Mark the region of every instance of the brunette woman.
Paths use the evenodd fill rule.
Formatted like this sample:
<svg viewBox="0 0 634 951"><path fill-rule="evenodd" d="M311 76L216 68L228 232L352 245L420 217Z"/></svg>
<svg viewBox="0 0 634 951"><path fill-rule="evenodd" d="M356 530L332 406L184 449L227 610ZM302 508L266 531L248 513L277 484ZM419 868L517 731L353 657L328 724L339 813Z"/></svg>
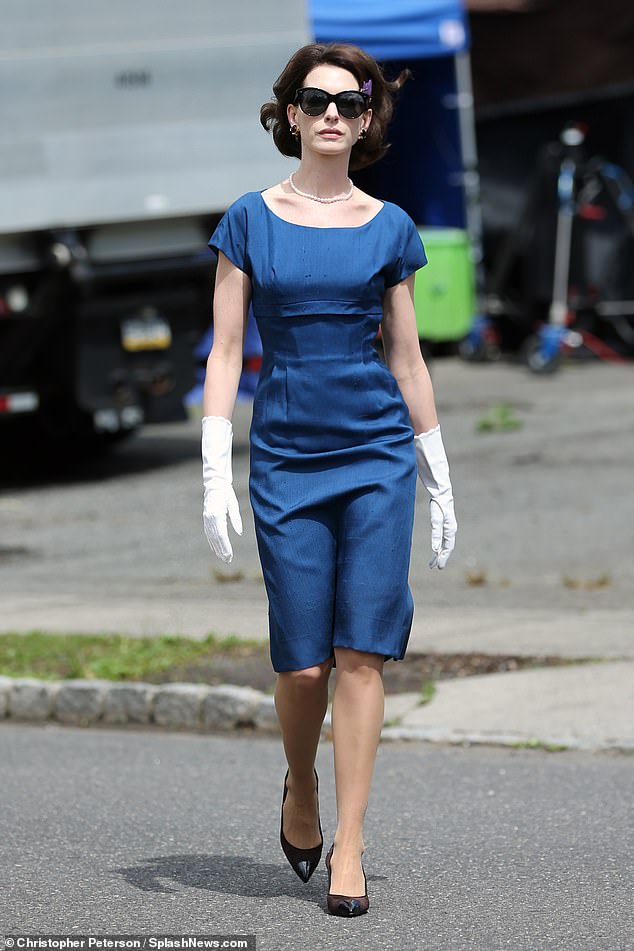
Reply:
<svg viewBox="0 0 634 951"><path fill-rule="evenodd" d="M326 710L331 667L337 667L331 714L338 823L327 859L329 913L349 917L365 913L370 905L363 865L363 826L384 712L383 667L385 660L404 658L414 607L408 581L417 473L431 495L432 565L443 569L453 548L456 529L451 485L428 372L420 353L413 302L415 271L427 262L414 222L399 207L367 195L354 186L347 173L381 159L394 95L406 76L389 83L372 57L350 45L308 45L294 55L273 87L275 98L262 106L261 119L281 153L300 159L297 168L282 183L243 195L229 208L209 242L218 257L214 304L214 342L207 366L203 408L204 527L212 550L227 563L233 558L226 518L240 535L242 528L231 474L232 418L242 363L242 342L247 313L251 302L263 343L263 366L254 400L250 439L250 491L259 553L268 596L271 660L278 674L275 699L288 766L283 788L280 842L289 863L306 883L320 860L323 844L314 761ZM381 326L387 365L378 359L373 343Z"/></svg>

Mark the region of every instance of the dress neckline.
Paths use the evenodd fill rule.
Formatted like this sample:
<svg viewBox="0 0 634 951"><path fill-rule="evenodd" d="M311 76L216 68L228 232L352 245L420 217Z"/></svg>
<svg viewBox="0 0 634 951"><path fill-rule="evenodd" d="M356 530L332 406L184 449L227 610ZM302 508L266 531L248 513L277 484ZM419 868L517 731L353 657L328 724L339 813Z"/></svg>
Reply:
<svg viewBox="0 0 634 951"><path fill-rule="evenodd" d="M283 218L272 210L265 200L261 191L256 194L258 194L266 210L276 219L292 227L303 228L312 230L329 231L334 231L361 230L374 222L381 214L385 209L387 203L383 202L381 208L366 222L360 225L354 226L328 226L324 227L311 225L306 225L295 223Z"/></svg>

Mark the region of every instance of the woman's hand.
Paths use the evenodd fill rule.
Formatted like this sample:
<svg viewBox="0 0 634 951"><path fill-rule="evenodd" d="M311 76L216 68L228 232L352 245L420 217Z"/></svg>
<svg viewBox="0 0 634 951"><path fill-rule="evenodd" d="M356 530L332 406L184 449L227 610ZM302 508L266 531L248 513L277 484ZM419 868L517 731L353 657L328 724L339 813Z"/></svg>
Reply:
<svg viewBox="0 0 634 951"><path fill-rule="evenodd" d="M457 530L452 489L449 473L449 468L440 431L440 425L431 430L416 436L414 440L416 451L418 475L430 494L431 536L431 544L433 556L428 567L444 568L455 546L455 537Z"/></svg>
<svg viewBox="0 0 634 951"><path fill-rule="evenodd" d="M223 417L205 416L202 420L202 448L204 497L203 510L203 524L206 537L213 552L228 565L234 556L229 538L227 516L238 536L242 534L242 525L237 498L232 485L232 467L231 456L233 433L231 422Z"/></svg>

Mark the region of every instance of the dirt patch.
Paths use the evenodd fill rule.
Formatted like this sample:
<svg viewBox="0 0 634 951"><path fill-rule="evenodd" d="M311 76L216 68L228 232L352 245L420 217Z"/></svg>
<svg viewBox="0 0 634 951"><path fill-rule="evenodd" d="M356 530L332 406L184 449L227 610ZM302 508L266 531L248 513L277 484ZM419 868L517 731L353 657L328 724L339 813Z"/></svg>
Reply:
<svg viewBox="0 0 634 951"><path fill-rule="evenodd" d="M419 691L426 682L547 666L560 666L579 662L552 656L534 656L490 655L478 653L454 654L422 654L410 653L403 661L385 663L384 680L386 694L394 694ZM264 692L273 692L277 674L272 670L267 646L245 648L224 653L218 652L191 665L174 667L155 675L149 675L144 678L147 682L156 683L178 682L203 683L211 685L228 684L253 687Z"/></svg>

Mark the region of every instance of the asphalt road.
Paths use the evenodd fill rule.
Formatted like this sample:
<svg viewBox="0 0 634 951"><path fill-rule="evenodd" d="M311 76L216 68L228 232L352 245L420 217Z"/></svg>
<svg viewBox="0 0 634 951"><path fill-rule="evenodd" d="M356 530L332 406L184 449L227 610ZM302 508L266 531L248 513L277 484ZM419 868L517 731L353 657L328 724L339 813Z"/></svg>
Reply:
<svg viewBox="0 0 634 951"><path fill-rule="evenodd" d="M634 782L633 757L514 750L429 748L416 744L381 745L366 827L366 868L371 905L369 915L345 922L325 913L326 874L323 863L305 887L286 864L278 841L283 759L278 740L57 727L6 725L0 729L2 804L0 824L1 934L256 934L258 951L358 951L370 948L379 951L623 951L634 947L631 792ZM324 741L317 754L326 849L334 828L334 795L330 744Z"/></svg>
<svg viewBox="0 0 634 951"><path fill-rule="evenodd" d="M437 402L452 473L460 529L455 553L445 572L430 572L427 566L429 543L428 499L420 487L410 576L419 618L430 628L441 618L448 634L468 618L481 618L481 629L496 612L510 612L504 628L514 629L512 612L546 610L583 619L595 614L607 632L618 612L621 631L630 627L622 612L634 612L634 494L631 489L634 469L634 390L631 367L595 364L568 367L552 377L538 377L515 365L470 366L452 358L432 363ZM0 628L53 624L59 630L71 617L85 629L168 631L199 635L208 630L230 633L233 610L253 608L240 630L266 637L266 605L247 494L249 404L241 403L235 413L234 479L245 526L243 538L234 538L235 559L228 569L212 557L201 529L200 422L148 427L105 459L57 475L44 457L25 473L5 456L0 474ZM496 404L504 404L521 425L517 430L482 433L477 426ZM159 607L149 621L134 623L156 601ZM84 615L64 609L86 604Z"/></svg>

